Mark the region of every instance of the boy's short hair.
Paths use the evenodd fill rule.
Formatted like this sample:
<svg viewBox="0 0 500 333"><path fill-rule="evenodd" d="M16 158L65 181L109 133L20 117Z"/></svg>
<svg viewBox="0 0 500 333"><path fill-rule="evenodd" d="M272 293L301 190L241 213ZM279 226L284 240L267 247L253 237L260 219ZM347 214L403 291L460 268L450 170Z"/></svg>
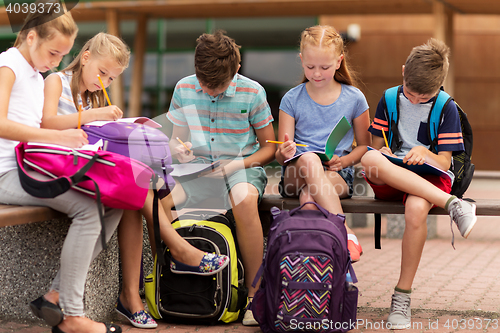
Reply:
<svg viewBox="0 0 500 333"><path fill-rule="evenodd" d="M212 34L203 33L197 40L197 46L195 50L195 73L199 81L211 89L217 88L226 83L233 78L237 71L241 60L240 51L240 46L235 43L235 40L225 35L224 31L219 30Z"/></svg>
<svg viewBox="0 0 500 333"><path fill-rule="evenodd" d="M413 92L420 94L432 94L437 93L439 89L443 84L448 72L449 66L449 59L450 48L443 42L432 38L424 44L413 48L405 63L403 80L406 86Z"/></svg>

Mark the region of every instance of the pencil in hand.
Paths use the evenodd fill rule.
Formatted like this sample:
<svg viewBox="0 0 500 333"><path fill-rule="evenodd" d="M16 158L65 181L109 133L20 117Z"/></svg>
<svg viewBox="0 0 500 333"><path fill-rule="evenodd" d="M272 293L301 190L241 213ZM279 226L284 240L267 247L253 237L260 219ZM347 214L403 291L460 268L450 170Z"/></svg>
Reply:
<svg viewBox="0 0 500 333"><path fill-rule="evenodd" d="M386 147L389 148L390 148L388 144L387 138L384 130L382 128L382 132Z"/></svg>
<svg viewBox="0 0 500 333"><path fill-rule="evenodd" d="M188 147L180 138L176 137L176 140L185 147L188 151L189 152L191 152L191 149L189 148Z"/></svg>
<svg viewBox="0 0 500 333"><path fill-rule="evenodd" d="M100 75L97 75L98 78L103 90L103 92L105 96L108 103L108 105L112 105L110 100L103 83L102 78L101 80Z"/></svg>
<svg viewBox="0 0 500 333"><path fill-rule="evenodd" d="M285 142L270 140L266 140L266 142L271 143L279 144L283 144ZM298 144L297 142L296 146L307 147L308 147L308 145L302 144Z"/></svg>

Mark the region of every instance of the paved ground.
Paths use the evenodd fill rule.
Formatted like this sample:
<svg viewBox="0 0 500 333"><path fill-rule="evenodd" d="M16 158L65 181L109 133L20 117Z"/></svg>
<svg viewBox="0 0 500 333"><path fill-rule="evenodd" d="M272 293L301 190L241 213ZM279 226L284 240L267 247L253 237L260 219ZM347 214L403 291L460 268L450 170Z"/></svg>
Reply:
<svg viewBox="0 0 500 333"><path fill-rule="evenodd" d="M461 238L455 227L455 251L451 245L451 237L449 217L438 217L438 238L427 241L414 285L412 297L413 327L406 332L500 332L500 218L492 217L479 217L477 225L467 240ZM354 267L359 279L358 286L360 290L357 327L350 332L389 332L385 325L392 292L399 275L401 241L382 238L382 250L374 250L373 229L371 227L354 229L363 246L364 253L360 262L356 263ZM228 332L260 332L258 327L244 327L239 323L209 327L180 325L161 323L156 330L143 330L135 329L126 322L118 320L125 332L133 333L148 332L196 332L205 333ZM500 199L500 179L475 179L466 196L477 198L493 198ZM45 333L50 332L50 328L39 323L19 323L0 320L0 333L14 332Z"/></svg>

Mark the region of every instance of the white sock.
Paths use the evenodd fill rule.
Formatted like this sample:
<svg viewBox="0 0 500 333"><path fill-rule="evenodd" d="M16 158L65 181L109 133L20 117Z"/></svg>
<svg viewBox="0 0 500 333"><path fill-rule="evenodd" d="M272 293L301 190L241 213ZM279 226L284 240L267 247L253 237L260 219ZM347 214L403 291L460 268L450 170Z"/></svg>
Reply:
<svg viewBox="0 0 500 333"><path fill-rule="evenodd" d="M359 245L359 242L356 236L357 235L351 234L346 235L348 236L348 240L352 240L355 244Z"/></svg>

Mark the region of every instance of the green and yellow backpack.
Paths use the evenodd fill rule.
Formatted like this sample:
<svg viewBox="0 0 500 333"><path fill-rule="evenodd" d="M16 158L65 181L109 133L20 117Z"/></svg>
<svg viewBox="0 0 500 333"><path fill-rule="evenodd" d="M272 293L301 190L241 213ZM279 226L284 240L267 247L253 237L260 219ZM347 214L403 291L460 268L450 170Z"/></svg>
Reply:
<svg viewBox="0 0 500 333"><path fill-rule="evenodd" d="M213 216L215 212L203 211L197 211L184 214L171 223L179 234L194 246L206 252L213 252L230 256L230 264L220 272L214 275L206 276L172 273L169 266L170 260L170 251L163 243L161 252L165 259L166 265L160 265L155 257L153 273L146 277L145 282L146 299L149 311L154 318L174 322L194 324L214 324L218 322L230 323L237 320L241 310L246 304L247 292L243 280L244 274L243 267L239 258L239 252L236 241L234 226L227 216L220 214Z"/></svg>

